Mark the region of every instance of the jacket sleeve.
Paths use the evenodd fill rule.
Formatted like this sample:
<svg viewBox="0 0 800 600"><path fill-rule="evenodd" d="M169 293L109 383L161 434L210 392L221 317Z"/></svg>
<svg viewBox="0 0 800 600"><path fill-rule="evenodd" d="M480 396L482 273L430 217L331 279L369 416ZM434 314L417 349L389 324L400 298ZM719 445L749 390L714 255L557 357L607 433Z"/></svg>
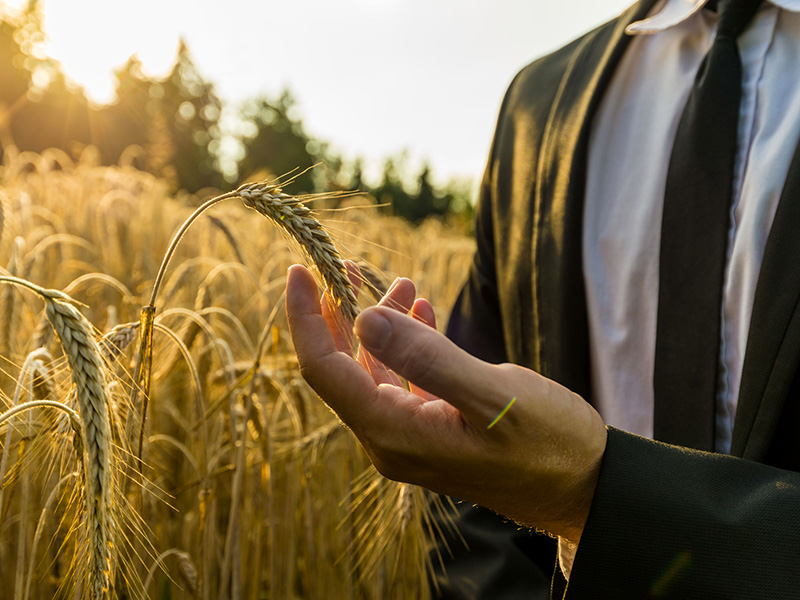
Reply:
<svg viewBox="0 0 800 600"><path fill-rule="evenodd" d="M800 587L800 474L739 458L669 446L608 427L608 443L591 511L577 552L566 595L567 600L640 599L760 599L797 598Z"/></svg>

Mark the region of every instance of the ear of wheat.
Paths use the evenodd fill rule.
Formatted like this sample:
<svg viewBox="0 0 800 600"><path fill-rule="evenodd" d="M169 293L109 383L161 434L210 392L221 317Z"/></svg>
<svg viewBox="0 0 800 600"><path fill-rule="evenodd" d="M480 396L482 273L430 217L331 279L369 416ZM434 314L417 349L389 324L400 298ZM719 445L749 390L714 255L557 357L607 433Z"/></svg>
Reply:
<svg viewBox="0 0 800 600"><path fill-rule="evenodd" d="M60 291L44 289L20 278L0 277L0 281L28 287L45 300L45 314L59 339L70 369L81 426L85 514L84 541L88 555L86 580L93 599L109 599L112 595L113 575L115 564L115 501L114 462L108 398L106 388L106 370L89 322L71 303L71 298Z"/></svg>
<svg viewBox="0 0 800 600"><path fill-rule="evenodd" d="M178 244L192 223L207 210L219 202L238 197L243 203L279 226L295 240L317 268L327 289L346 320L352 323L359 312L354 290L347 273L347 269L333 241L305 202L319 197L296 197L284 193L277 182L267 182L245 183L235 190L212 198L196 209L184 222L172 238L155 279L149 304L141 310L141 338L134 378L135 384L132 391L131 404L138 393L142 394L142 414L140 430L140 441L143 434L150 388L152 361L152 334L156 309L155 302L169 263ZM141 440L136 452L137 459L141 460Z"/></svg>
<svg viewBox="0 0 800 600"><path fill-rule="evenodd" d="M247 206L270 220L297 242L307 257L314 263L333 299L340 307L345 318L352 322L358 313L358 307L353 287L347 274L347 269L335 244L306 202L321 196L294 196L284 193L278 182L265 181L244 184L235 190L212 198L196 209L184 222L173 237L163 259L155 280L150 302L153 308L167 268L176 247L191 224L204 212L221 201L238 197Z"/></svg>
<svg viewBox="0 0 800 600"><path fill-rule="evenodd" d="M287 194L276 185L268 182L241 185L234 193L242 199L245 205L266 217L285 231L298 243L317 268L326 286L347 320L352 322L358 314L358 307L352 285L347 274L347 270L339 252L332 240L312 211L301 198Z"/></svg>
<svg viewBox="0 0 800 600"><path fill-rule="evenodd" d="M140 322L132 322L117 325L107 332L100 340L99 345L102 357L109 363L120 356L130 344L133 340L140 326Z"/></svg>

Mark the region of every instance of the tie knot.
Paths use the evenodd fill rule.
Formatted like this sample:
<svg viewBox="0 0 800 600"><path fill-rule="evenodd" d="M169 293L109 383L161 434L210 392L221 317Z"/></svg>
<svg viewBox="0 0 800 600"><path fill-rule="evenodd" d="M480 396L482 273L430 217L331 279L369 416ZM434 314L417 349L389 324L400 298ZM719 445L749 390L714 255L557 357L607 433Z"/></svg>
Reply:
<svg viewBox="0 0 800 600"><path fill-rule="evenodd" d="M718 38L731 38L736 39L744 30L755 14L759 5L762 0L719 0L718 5L719 17L717 35Z"/></svg>

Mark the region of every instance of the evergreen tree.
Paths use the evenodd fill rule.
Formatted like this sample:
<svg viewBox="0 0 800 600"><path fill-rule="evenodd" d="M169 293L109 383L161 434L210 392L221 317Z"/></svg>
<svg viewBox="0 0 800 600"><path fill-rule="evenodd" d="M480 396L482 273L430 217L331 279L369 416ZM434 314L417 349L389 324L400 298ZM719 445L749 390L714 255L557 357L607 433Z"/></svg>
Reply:
<svg viewBox="0 0 800 600"><path fill-rule="evenodd" d="M222 187L222 178L215 166L215 157L212 150L219 145L220 132L218 123L222 108L221 102L214 92L212 84L203 79L191 58L187 45L181 41L175 65L172 71L163 82L163 96L160 101L162 114L174 148L174 152L171 162L175 169L181 187L194 191L207 186Z"/></svg>
<svg viewBox="0 0 800 600"><path fill-rule="evenodd" d="M174 186L193 191L209 186L220 187L223 179L215 166L215 157L212 151L220 135L218 123L222 107L221 102L214 93L212 85L203 79L193 62L186 44L181 42L174 67L163 81L144 77L138 58L132 56L117 73L116 103L100 109L103 137L99 143L104 162L115 163L124 149L135 143L145 149L145 164L139 166L173 182Z"/></svg>
<svg viewBox="0 0 800 600"><path fill-rule="evenodd" d="M315 164L322 158L322 148L307 135L300 119L294 114L296 102L289 91L285 90L276 101L261 97L247 103L241 110L241 115L244 120L252 124L252 133L242 138L245 154L238 164L239 175L242 180L256 176L262 178L274 178L298 169L302 171ZM311 192L317 189L312 170L301 175L292 183L292 193Z"/></svg>
<svg viewBox="0 0 800 600"><path fill-rule="evenodd" d="M382 180L379 186L372 191L374 195L380 204L389 206L383 210L393 213L398 216L406 217L410 209L411 202L411 198L405 188L400 172L400 167L405 161L405 155L397 157L390 157L384 160Z"/></svg>

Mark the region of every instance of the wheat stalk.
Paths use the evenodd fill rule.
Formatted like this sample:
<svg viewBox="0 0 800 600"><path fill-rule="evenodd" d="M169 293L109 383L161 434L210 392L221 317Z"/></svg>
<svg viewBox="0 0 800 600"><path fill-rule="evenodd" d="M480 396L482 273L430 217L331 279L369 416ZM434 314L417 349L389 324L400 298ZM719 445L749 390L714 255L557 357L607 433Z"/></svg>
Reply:
<svg viewBox="0 0 800 600"><path fill-rule="evenodd" d="M23 600L28 600L30 593L30 589L33 579L33 570L36 563L35 558L38 545L43 533L46 517L54 512L54 503L61 498L61 486L78 473L74 472L64 476L55 484L43 506L35 531L33 541L31 547L30 557L24 591Z"/></svg>
<svg viewBox="0 0 800 600"><path fill-rule="evenodd" d="M140 595L141 600L148 598L147 589L153 581L156 573L160 569L165 570L165 562L168 557L172 555L176 556L180 575L186 585L187 585L189 594L196 596L198 591L197 570L189 554L176 548L170 548L159 555L151 566L141 588Z"/></svg>
<svg viewBox="0 0 800 600"><path fill-rule="evenodd" d="M65 404L57 401L47 400L31 400L17 405L1 414L0 415L0 424L20 413L33 408L46 407L56 408L65 412L69 416L71 425L76 432L80 433L80 417L78 413Z"/></svg>
<svg viewBox="0 0 800 600"><path fill-rule="evenodd" d="M0 313L0 353L4 354L13 350L13 341L12 328L17 325L20 312L20 308L19 304L16 300L16 290L11 286L5 286L0 293L0 304L4 308ZM23 237L17 237L14 241L11 255L7 270L11 276L21 276L23 267L22 262L22 255L24 251L25 241Z"/></svg>
<svg viewBox="0 0 800 600"><path fill-rule="evenodd" d="M224 221L212 215L209 215L209 220L223 235L230 245L239 263L246 264L238 243L236 237Z"/></svg>
<svg viewBox="0 0 800 600"><path fill-rule="evenodd" d="M0 281L27 287L42 297L45 302L45 314L60 341L70 369L81 425L83 455L86 521L85 533L89 556L88 567L88 588L93 599L106 599L111 598L115 558L114 519L114 464L108 398L106 388L106 371L89 322L71 303L71 298L60 291L44 289L25 280L11 277L0 277Z"/></svg>
<svg viewBox="0 0 800 600"><path fill-rule="evenodd" d="M52 362L52 358L46 348L40 347L29 354L35 358L31 364L32 392L33 399L48 399L55 395L55 384L51 373L48 364Z"/></svg>
<svg viewBox="0 0 800 600"><path fill-rule="evenodd" d="M359 270L361 280L366 289L377 303L385 296L390 283L386 281L382 274L377 271L371 264L363 260L357 260L356 264Z"/></svg>
<svg viewBox="0 0 800 600"><path fill-rule="evenodd" d="M405 483L400 483L397 502L397 506L400 519L400 535L404 534L414 516L415 504L415 489L413 485Z"/></svg>
<svg viewBox="0 0 800 600"><path fill-rule="evenodd" d="M352 324L359 311L354 290L347 273L347 269L334 243L313 213L303 202L316 197L296 197L284 193L277 182L258 182L244 184L235 190L215 197L202 204L186 219L172 238L155 279L149 304L141 310L141 339L135 372L131 400L131 406L140 391L143 397L140 439L144 428L149 395L152 363L152 334L156 309L155 302L168 266L179 243L192 223L208 209L222 201L238 197L245 205L266 217L289 234L299 245L316 266L334 302L339 306L344 317ZM141 460L141 442L136 452L137 459Z"/></svg>
<svg viewBox="0 0 800 600"><path fill-rule="evenodd" d="M49 347L52 340L52 328L48 323L46 318L40 318L31 337L31 347L35 349Z"/></svg>
<svg viewBox="0 0 800 600"><path fill-rule="evenodd" d="M0 424L20 411L20 399L23 389L25 379L29 380L30 395L40 390L36 384L37 374L43 366L42 358L50 356L46 350L41 348L32 352L26 357L19 374L10 409L0 416ZM2 458L0 458L0 496L0 514L4 514L5 489L7 484L6 474L11 445L12 433L16 427L12 426L13 420L7 429L3 446ZM30 436L27 426L22 438Z"/></svg>

